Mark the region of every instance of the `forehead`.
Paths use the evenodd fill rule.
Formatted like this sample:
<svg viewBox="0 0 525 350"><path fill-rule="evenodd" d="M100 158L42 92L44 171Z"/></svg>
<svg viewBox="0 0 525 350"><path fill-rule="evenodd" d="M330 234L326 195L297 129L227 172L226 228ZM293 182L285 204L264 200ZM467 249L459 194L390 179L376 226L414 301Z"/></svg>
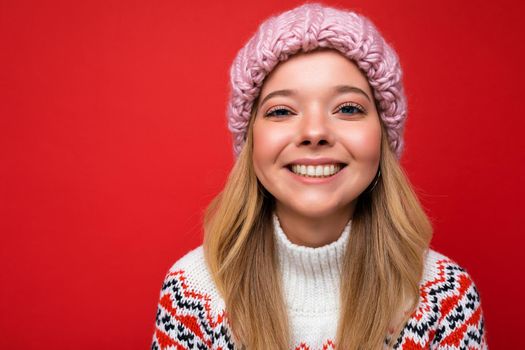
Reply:
<svg viewBox="0 0 525 350"><path fill-rule="evenodd" d="M354 62L344 56L336 50L328 49L323 49L305 53L301 53L294 55L287 60L278 64L270 74L266 78L261 90L261 95L276 89L292 89L306 91L310 90L319 91L324 87L329 88L338 85L350 84L370 93L370 88L367 78Z"/></svg>

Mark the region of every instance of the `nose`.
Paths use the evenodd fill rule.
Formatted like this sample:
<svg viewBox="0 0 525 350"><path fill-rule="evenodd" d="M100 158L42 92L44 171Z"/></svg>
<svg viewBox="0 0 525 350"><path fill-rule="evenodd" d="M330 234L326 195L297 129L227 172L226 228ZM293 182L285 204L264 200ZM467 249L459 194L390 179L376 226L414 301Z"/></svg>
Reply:
<svg viewBox="0 0 525 350"><path fill-rule="evenodd" d="M297 146L304 145L314 147L325 145L330 146L334 144L334 134L330 125L329 115L318 110L317 111L307 112L300 117L298 129L297 142Z"/></svg>

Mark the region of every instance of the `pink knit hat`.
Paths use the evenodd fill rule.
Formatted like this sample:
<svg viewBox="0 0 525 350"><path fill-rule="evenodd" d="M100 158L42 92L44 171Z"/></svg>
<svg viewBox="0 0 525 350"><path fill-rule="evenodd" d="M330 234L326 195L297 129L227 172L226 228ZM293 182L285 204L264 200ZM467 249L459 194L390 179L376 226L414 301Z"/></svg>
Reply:
<svg viewBox="0 0 525 350"><path fill-rule="evenodd" d="M401 68L396 53L385 41L376 28L366 17L353 12L341 10L315 3L308 3L268 19L260 25L256 33L238 53L230 69L231 91L227 110L228 128L233 133L233 147L234 157L238 156L245 142L247 129L253 104L258 96L265 77L282 61L299 52L307 52L319 48L331 48L339 51L354 62L365 74L373 91L375 99L378 103L380 116L386 127L390 146L399 159L404 147L403 133L406 116L406 98L403 91Z"/></svg>

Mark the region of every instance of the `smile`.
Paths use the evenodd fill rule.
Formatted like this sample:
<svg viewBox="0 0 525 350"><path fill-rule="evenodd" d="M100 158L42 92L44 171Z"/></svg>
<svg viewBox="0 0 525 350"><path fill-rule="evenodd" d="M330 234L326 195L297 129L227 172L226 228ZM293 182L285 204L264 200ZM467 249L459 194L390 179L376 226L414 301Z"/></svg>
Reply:
<svg viewBox="0 0 525 350"><path fill-rule="evenodd" d="M330 177L336 174L343 168L347 165L346 164L339 163L335 164L315 165L292 164L287 167L294 173L300 176L307 177L319 178Z"/></svg>

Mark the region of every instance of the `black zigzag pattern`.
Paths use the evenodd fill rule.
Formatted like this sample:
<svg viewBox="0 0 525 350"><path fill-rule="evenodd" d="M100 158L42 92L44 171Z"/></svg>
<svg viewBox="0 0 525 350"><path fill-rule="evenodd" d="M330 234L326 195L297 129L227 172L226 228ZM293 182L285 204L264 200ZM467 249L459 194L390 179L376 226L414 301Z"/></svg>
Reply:
<svg viewBox="0 0 525 350"><path fill-rule="evenodd" d="M432 280L426 282L420 286L420 301L418 307L407 322L396 342L393 349L466 349L486 349L487 345L484 336L484 323L479 294L472 280L465 270L451 260L444 259L437 262L438 275Z"/></svg>
<svg viewBox="0 0 525 350"><path fill-rule="evenodd" d="M394 346L394 350L428 350L432 349L487 350L484 329L484 322L479 294L475 285L466 271L451 260L443 259L436 262L436 274L432 280L424 282L420 287L420 300L417 308L406 323ZM201 292L189 288L186 284L186 278L183 271L179 270L168 274L163 284L156 319L156 330L151 349L156 350L175 349L179 350L196 349L235 350L225 315L214 320L209 309L209 296ZM304 342L299 349L313 350ZM385 345L389 340L387 336Z"/></svg>
<svg viewBox="0 0 525 350"><path fill-rule="evenodd" d="M220 322L213 322L211 312L205 306L208 296L196 291L191 290L186 286L183 271L178 271L167 274L161 290L161 296L158 307L156 319L156 329L152 344L151 349L165 350L171 346L177 349L197 349L201 350L214 349L233 350L234 346L225 319Z"/></svg>

